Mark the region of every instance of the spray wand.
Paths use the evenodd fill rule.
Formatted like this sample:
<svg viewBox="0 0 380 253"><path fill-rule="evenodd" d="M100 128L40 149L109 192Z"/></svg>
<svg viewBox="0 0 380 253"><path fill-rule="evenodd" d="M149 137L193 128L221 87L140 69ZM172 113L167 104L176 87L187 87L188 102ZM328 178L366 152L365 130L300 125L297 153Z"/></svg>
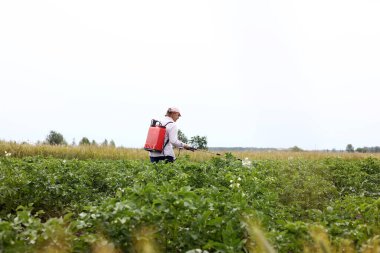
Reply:
<svg viewBox="0 0 380 253"><path fill-rule="evenodd" d="M219 156L222 154L218 153L211 152L207 150L194 148L194 150L206 153Z"/></svg>
<svg viewBox="0 0 380 253"><path fill-rule="evenodd" d="M190 147L192 148L188 148L185 150L193 151L191 152L198 151L211 154L214 155L220 156L222 154L218 153L210 152L210 151L202 149L198 149L194 147ZM185 149L186 148L179 148L179 151L178 156L179 156L181 149Z"/></svg>
<svg viewBox="0 0 380 253"><path fill-rule="evenodd" d="M198 149L194 147L190 148L192 149L187 149L194 152L195 151L199 151L205 153L211 154L217 156L221 156L221 154L219 153L211 152L207 150L203 149ZM237 160L242 161L242 159L236 158Z"/></svg>

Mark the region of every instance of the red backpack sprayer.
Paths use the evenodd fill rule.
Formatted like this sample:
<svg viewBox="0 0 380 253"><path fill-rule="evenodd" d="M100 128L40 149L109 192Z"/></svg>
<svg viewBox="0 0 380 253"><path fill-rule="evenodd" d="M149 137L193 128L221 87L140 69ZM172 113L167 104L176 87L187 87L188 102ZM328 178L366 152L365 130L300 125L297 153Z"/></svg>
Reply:
<svg viewBox="0 0 380 253"><path fill-rule="evenodd" d="M148 133L144 147L145 150L153 152L162 152L165 148L165 146L169 143L169 139L168 138L165 142L166 132L166 126L171 123L173 123L172 121L168 122L164 125L159 121L152 118L151 123L148 132ZM184 148L191 151L195 151L197 149L186 144Z"/></svg>
<svg viewBox="0 0 380 253"><path fill-rule="evenodd" d="M145 150L155 152L162 152L164 148L167 145L168 141L168 139L165 144L164 142L166 133L166 125L174 122L168 122L167 124L163 125L162 125L160 121L153 119L152 118L151 123L148 132L147 138L144 147Z"/></svg>

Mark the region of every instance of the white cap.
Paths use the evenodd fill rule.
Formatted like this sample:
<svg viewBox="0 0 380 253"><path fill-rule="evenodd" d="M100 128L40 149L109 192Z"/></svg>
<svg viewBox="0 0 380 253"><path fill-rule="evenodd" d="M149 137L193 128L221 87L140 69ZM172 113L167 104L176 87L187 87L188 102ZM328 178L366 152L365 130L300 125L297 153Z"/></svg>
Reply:
<svg viewBox="0 0 380 253"><path fill-rule="evenodd" d="M168 110L168 112L175 112L179 113L180 117L181 116L181 112L180 112L179 108L175 107L170 107Z"/></svg>

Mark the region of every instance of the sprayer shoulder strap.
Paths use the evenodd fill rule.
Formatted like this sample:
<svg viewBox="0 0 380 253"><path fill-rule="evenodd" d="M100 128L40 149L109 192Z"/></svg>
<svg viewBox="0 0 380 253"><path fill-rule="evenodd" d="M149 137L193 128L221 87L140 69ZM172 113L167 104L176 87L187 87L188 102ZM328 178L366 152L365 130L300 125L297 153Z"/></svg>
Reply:
<svg viewBox="0 0 380 253"><path fill-rule="evenodd" d="M168 124L172 123L174 123L170 121L168 122L164 125L165 128Z"/></svg>
<svg viewBox="0 0 380 253"><path fill-rule="evenodd" d="M169 135L168 138L165 143L163 147L163 150L165 148L169 141ZM164 127L165 127L169 124L174 122L169 122L165 124Z"/></svg>

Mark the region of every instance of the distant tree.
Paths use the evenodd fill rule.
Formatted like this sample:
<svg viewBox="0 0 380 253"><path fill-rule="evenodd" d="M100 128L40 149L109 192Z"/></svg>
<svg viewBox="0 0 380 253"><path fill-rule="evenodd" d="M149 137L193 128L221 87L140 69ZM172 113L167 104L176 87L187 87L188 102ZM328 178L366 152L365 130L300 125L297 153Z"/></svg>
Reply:
<svg viewBox="0 0 380 253"><path fill-rule="evenodd" d="M303 150L297 146L295 146L289 149L289 150L293 152L302 152Z"/></svg>
<svg viewBox="0 0 380 253"><path fill-rule="evenodd" d="M354 148L352 144L348 144L346 147L346 151L349 152L354 152Z"/></svg>
<svg viewBox="0 0 380 253"><path fill-rule="evenodd" d="M378 146L374 146L376 147L362 147L356 148L356 151L362 153L379 153L380 151L380 147Z"/></svg>
<svg viewBox="0 0 380 253"><path fill-rule="evenodd" d="M91 145L93 146L97 146L97 144L95 140L92 140Z"/></svg>
<svg viewBox="0 0 380 253"><path fill-rule="evenodd" d="M63 145L67 144L65 140L64 139L63 135L59 133L54 131L50 131L49 135L46 138L46 143L50 145Z"/></svg>
<svg viewBox="0 0 380 253"><path fill-rule="evenodd" d="M80 140L79 145L90 145L90 142L88 138L86 137L84 137Z"/></svg>
<svg viewBox="0 0 380 253"><path fill-rule="evenodd" d="M74 146L76 146L75 138L73 138L71 145Z"/></svg>
<svg viewBox="0 0 380 253"><path fill-rule="evenodd" d="M115 143L112 139L109 144L110 147L116 147Z"/></svg>
<svg viewBox="0 0 380 253"><path fill-rule="evenodd" d="M190 144L194 147L198 149L202 149L206 150L208 149L207 144L207 137L205 136L202 137L198 135L197 135L193 137L191 137L190 142Z"/></svg>
<svg viewBox="0 0 380 253"><path fill-rule="evenodd" d="M357 148L356 147L356 152L363 153L367 153L368 151L368 149L364 147L365 148L359 148L361 147Z"/></svg>
<svg viewBox="0 0 380 253"><path fill-rule="evenodd" d="M106 147L108 146L108 140L106 139L102 142L101 146Z"/></svg>
<svg viewBox="0 0 380 253"><path fill-rule="evenodd" d="M178 139L183 142L186 143L188 143L188 139L183 132L179 129L178 132Z"/></svg>

